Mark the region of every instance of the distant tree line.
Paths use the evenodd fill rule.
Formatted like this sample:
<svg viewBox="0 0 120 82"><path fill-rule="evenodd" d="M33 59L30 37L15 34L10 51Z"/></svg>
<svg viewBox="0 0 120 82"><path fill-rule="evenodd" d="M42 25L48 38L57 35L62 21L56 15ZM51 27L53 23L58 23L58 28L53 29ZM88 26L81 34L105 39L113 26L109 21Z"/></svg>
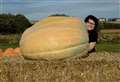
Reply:
<svg viewBox="0 0 120 82"><path fill-rule="evenodd" d="M26 29L31 26L31 24L27 18L23 15L19 14L15 15L11 14L0 14L0 34L10 34L21 33Z"/></svg>
<svg viewBox="0 0 120 82"><path fill-rule="evenodd" d="M17 34L15 33L19 34L17 33L23 33L25 30L26 29L31 26L33 25L29 22L29 21L24 15L20 14L15 15L11 14L0 14L0 34ZM99 28L102 29L120 29L120 23L109 23L105 22L107 23L100 23ZM49 16L64 16L69 17L69 15L63 14L53 14Z"/></svg>
<svg viewBox="0 0 120 82"><path fill-rule="evenodd" d="M49 16L62 16L69 17L69 15L63 14L53 14Z"/></svg>

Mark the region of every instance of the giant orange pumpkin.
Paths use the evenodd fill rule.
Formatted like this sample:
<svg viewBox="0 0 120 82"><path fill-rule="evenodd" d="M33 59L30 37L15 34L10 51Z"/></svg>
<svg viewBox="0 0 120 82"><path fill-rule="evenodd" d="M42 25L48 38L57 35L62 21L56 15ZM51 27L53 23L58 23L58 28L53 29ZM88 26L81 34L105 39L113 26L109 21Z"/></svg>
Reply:
<svg viewBox="0 0 120 82"><path fill-rule="evenodd" d="M41 58L50 60L55 59L59 59L71 57L76 56L81 56L87 52L88 50L88 36L86 28L83 22L78 18L74 17L55 16L53 17L49 17L42 20L41 20L35 24L31 27L29 28L24 32L20 41L20 45L21 51L24 57L34 59L39 59Z"/></svg>

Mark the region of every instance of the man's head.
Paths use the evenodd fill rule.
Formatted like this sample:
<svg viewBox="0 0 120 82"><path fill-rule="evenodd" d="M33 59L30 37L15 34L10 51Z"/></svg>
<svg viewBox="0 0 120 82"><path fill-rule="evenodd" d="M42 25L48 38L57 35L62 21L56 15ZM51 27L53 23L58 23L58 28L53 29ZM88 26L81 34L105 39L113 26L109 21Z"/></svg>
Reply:
<svg viewBox="0 0 120 82"><path fill-rule="evenodd" d="M86 20L84 20L87 26L87 29L90 30L96 30L96 28L98 25L98 20L95 16L91 15L89 15L84 19Z"/></svg>

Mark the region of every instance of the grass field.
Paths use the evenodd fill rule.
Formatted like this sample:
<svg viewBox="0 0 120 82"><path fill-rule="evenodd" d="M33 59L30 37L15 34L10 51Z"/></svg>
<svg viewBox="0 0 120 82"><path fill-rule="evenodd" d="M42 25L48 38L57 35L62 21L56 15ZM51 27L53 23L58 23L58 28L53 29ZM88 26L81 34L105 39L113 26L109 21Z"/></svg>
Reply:
<svg viewBox="0 0 120 82"><path fill-rule="evenodd" d="M115 43L111 42L101 42L97 43L96 49L97 47L97 52L105 51L110 52L120 52L120 43L117 43L113 42ZM5 49L10 47L15 48L15 47L19 47L19 44L11 44L3 43L5 44L1 43L3 44L0 43L0 48Z"/></svg>
<svg viewBox="0 0 120 82"><path fill-rule="evenodd" d="M10 48L13 48L19 47L19 44L10 44L4 43L0 43L0 48L4 49L12 47Z"/></svg>
<svg viewBox="0 0 120 82"><path fill-rule="evenodd" d="M99 52L103 51L112 52L120 52L120 41L118 41L120 39L117 37L119 37L118 34L117 32L117 35L113 34L108 34L111 36L113 36L111 37L110 37L107 39L110 40L108 39L111 38L113 38L113 40L111 40L111 42L105 41L100 41L98 42L96 48L98 53ZM18 41L20 37L19 35L11 35L7 36L9 35L5 36L0 35L0 48L5 49L10 47L14 48L19 47L19 41ZM113 37L115 37L118 39L117 41L116 39L114 41L114 38ZM105 34L105 38L109 36L107 35Z"/></svg>
<svg viewBox="0 0 120 82"><path fill-rule="evenodd" d="M110 52L120 52L120 43L107 42L99 42L97 45L97 52L105 51Z"/></svg>

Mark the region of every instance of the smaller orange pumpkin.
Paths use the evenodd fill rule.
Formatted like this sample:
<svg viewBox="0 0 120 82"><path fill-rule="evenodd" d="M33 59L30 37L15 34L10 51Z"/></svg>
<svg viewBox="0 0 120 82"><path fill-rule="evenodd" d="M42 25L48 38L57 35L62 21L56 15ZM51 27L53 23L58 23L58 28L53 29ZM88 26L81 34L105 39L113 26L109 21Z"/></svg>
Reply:
<svg viewBox="0 0 120 82"><path fill-rule="evenodd" d="M7 48L4 53L3 55L6 56L11 57L9 56L14 56L14 49L12 48Z"/></svg>
<svg viewBox="0 0 120 82"><path fill-rule="evenodd" d="M0 49L0 59L3 55L3 51L4 50Z"/></svg>
<svg viewBox="0 0 120 82"><path fill-rule="evenodd" d="M14 54L16 55L20 55L21 53L20 47L19 49L18 47L14 49Z"/></svg>

